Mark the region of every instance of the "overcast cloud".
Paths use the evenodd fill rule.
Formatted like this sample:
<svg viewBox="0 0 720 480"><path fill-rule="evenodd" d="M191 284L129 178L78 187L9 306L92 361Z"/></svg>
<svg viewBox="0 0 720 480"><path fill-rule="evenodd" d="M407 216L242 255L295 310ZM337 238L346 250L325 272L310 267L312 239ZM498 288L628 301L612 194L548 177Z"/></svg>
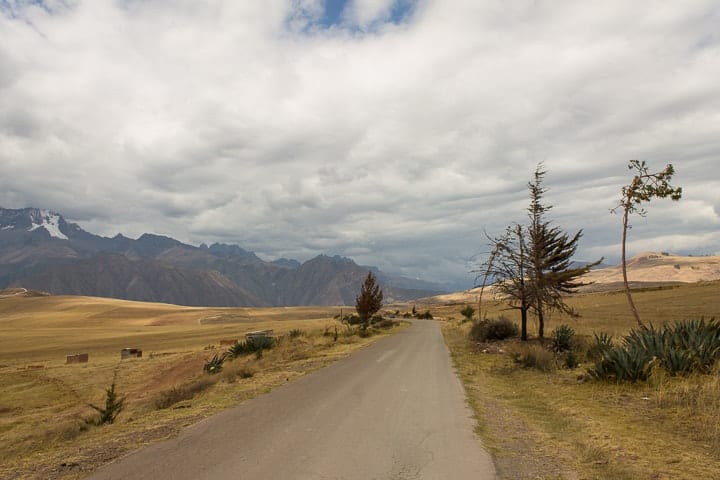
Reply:
<svg viewBox="0 0 720 480"><path fill-rule="evenodd" d="M578 2L574 1L362 0L171 1L167 0L0 0L0 205L9 209L30 206L54 209L95 234L137 236L145 232L165 234L196 245L205 242L237 243L267 259L287 257L305 260L320 253L344 255L387 271L438 281L471 281L472 258L486 249L482 231L499 234L510 221L525 221L527 185L538 162L544 162L552 220L569 231L585 229L578 258L619 260L620 217L609 213L630 175L626 162L637 157L657 170L672 162L685 195L680 202L657 201L649 206L647 218L634 218L629 241L630 254L651 249L689 254L720 253L720 4L715 0Z"/></svg>

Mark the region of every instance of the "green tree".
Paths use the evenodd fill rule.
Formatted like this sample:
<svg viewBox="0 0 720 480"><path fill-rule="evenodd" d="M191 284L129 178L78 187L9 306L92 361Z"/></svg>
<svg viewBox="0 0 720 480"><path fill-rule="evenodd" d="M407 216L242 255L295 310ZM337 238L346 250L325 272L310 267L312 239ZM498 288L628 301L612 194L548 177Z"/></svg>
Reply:
<svg viewBox="0 0 720 480"><path fill-rule="evenodd" d="M668 164L662 171L650 173L645 161L629 160L628 169L637 171L631 182L627 185L622 187L620 203L612 210L613 213L619 209L623 211L622 235L621 244L621 259L624 287L630 308L639 327L645 329L645 325L641 320L631 294L627 277L626 246L627 232L629 228L629 215L635 213L644 217L647 213L642 206L642 202L648 202L654 198L665 198L669 197L674 201L678 201L682 196L682 188L672 186L670 182L675 172L672 164Z"/></svg>
<svg viewBox="0 0 720 480"><path fill-rule="evenodd" d="M356 309L363 329L366 329L370 322L370 318L382 308L383 297L383 293L373 273L369 272L362 286L359 294L356 298Z"/></svg>
<svg viewBox="0 0 720 480"><path fill-rule="evenodd" d="M583 266L573 266L572 261L582 234L582 229L571 237L560 228L552 226L550 221L543 215L553 207L542 204L542 199L547 190L541 185L546 173L541 163L536 168L533 180L528 185L530 204L528 208L529 224L527 228L528 245L527 247L529 264L527 268L528 282L532 291L532 308L538 318L538 336L544 338L545 314L552 310L559 310L572 316L580 316L563 300L566 294L575 292L577 288L585 284L576 279L585 274L593 267L600 263L602 259Z"/></svg>

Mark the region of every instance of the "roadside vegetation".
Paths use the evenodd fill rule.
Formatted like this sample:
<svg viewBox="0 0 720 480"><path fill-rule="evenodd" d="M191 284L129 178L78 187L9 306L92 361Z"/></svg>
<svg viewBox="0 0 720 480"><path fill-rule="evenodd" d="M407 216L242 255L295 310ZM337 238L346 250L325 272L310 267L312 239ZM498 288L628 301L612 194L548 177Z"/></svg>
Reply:
<svg viewBox="0 0 720 480"><path fill-rule="evenodd" d="M257 309L243 308L195 308L104 299L50 296L39 298L8 298L0 301L0 430L0 478L42 478L65 479L82 478L98 466L146 444L174 435L183 427L244 400L261 394L328 364L399 328L399 323L391 318L364 329L332 319L338 309L329 307L308 307ZM129 346L143 348L143 357L120 360L120 350ZM65 364L65 355L89 352L89 363ZM247 340L246 332L272 331L267 341Z"/></svg>
<svg viewBox="0 0 720 480"><path fill-rule="evenodd" d="M512 223L500 237L488 237L491 252L477 271L482 277L477 321L468 305L455 311L464 318L448 322L443 331L479 418L481 433L493 451L502 478L692 479L715 478L720 470L720 322L714 318L720 312L719 283L689 285L667 289L629 291L625 253L630 214L646 215L642 204L657 198L681 199L682 189L669 184L675 171L671 165L651 174L645 162L632 160L627 167L636 173L628 185L621 188L621 200L616 209L622 211L621 252L624 293L575 295L582 284L581 277L600 261L577 267L571 261L583 232L570 236L545 218L551 207L543 204L545 172L539 164L529 185L528 225ZM496 302L482 304L482 292L490 282ZM618 294L625 294L629 308L616 304ZM553 316L556 322L548 338L546 327ZM527 326L533 319L537 328L534 338ZM640 320L639 311L643 311L648 324Z"/></svg>
<svg viewBox="0 0 720 480"><path fill-rule="evenodd" d="M433 306L433 313L445 319L443 332L478 419L478 431L494 457L502 479L683 479L716 478L720 467L720 367L716 342L720 304L720 281L633 291L637 306L654 325L646 330L637 328L623 291L576 295L568 298L568 305L584 313L581 319L558 313L548 319L549 334L545 340L533 335L524 343L518 336L519 315L498 301L488 301L486 326L511 323L513 328L499 328L505 339L492 338L494 330L464 320L463 305ZM683 347L685 341L700 341L700 345ZM608 353L608 349L627 350L629 354Z"/></svg>

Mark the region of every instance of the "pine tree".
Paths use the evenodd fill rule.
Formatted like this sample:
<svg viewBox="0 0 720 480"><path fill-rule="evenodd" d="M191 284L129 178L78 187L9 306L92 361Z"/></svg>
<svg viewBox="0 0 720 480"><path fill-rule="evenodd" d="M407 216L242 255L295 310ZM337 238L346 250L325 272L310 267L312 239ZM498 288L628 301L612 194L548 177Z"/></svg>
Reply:
<svg viewBox="0 0 720 480"><path fill-rule="evenodd" d="M547 189L541 185L546 172L540 163L536 168L533 181L527 183L530 194L530 204L528 208L529 223L528 228L528 258L530 263L527 269L532 296L532 307L538 319L538 336L544 338L544 328L545 314L551 310L559 310L573 316L579 315L564 302L563 296L574 291L584 283L575 280L603 261L602 259L590 264L579 267L571 267L572 261L582 234L582 229L571 237L559 228L553 226L543 215L553 207L544 205L541 200Z"/></svg>
<svg viewBox="0 0 720 480"><path fill-rule="evenodd" d="M362 286L359 294L356 298L356 310L361 322L362 328L366 329L369 324L371 317L381 309L383 300L383 293L373 273L369 272Z"/></svg>

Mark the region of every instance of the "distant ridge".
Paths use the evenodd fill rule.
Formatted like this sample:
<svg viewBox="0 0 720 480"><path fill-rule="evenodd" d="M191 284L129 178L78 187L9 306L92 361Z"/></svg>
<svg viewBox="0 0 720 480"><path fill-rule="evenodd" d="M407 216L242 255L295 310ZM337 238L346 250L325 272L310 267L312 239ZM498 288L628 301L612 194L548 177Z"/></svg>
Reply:
<svg viewBox="0 0 720 480"><path fill-rule="evenodd" d="M51 210L31 208L17 209L0 208L0 288L19 287L58 294L81 295L203 306L261 306L340 305L354 304L356 295L368 271L376 271L388 302L409 300L438 293L444 289L439 285L385 274L372 267L358 265L350 258L322 255L302 263L290 258L267 262L239 246L217 243L195 247L167 236L145 233L135 240L119 234L111 238L94 235L65 220L62 215Z"/></svg>
<svg viewBox="0 0 720 480"><path fill-rule="evenodd" d="M720 280L720 256L687 256L675 255L664 252L644 252L630 258L627 263L628 277L631 288ZM597 291L610 291L624 288L623 284L621 264L592 270L582 277L582 281L590 284L579 289L579 293ZM480 288L474 288L464 291L437 295L417 300L426 303L475 303L480 293ZM484 289L484 298L492 298L494 289L490 286Z"/></svg>

